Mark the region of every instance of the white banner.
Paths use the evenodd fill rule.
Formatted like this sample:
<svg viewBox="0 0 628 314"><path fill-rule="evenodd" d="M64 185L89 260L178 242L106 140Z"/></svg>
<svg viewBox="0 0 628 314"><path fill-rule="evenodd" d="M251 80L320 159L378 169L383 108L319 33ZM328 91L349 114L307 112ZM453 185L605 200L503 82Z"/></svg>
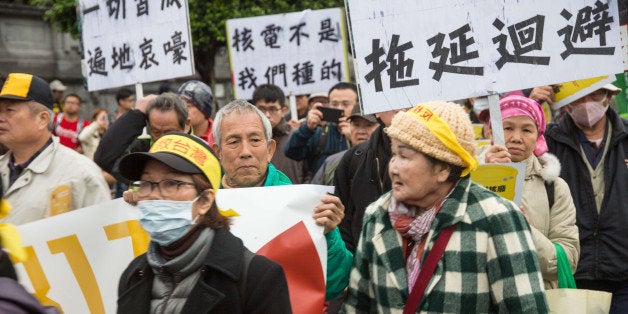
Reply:
<svg viewBox="0 0 628 314"><path fill-rule="evenodd" d="M137 1L118 0L114 1L96 0L79 0L84 57L83 62L83 71L90 91L194 75L192 41L189 28L188 7L187 0Z"/></svg>
<svg viewBox="0 0 628 314"><path fill-rule="evenodd" d="M346 0L356 59L356 69L365 114L412 106L420 102L439 99L450 100L481 96L494 92L504 92L621 72L623 55L620 43L617 1L558 0L554 1L534 0L480 0L419 1L397 0Z"/></svg>
<svg viewBox="0 0 628 314"><path fill-rule="evenodd" d="M141 228L138 221L139 211L121 199L117 199L19 226L23 244L29 254L29 260L15 265L21 283L46 305L55 305L66 313L115 313L116 309L118 280L121 274L134 257L145 252L149 239L147 235ZM295 185L276 187L219 190L217 199L220 209L233 216L231 231L243 240L248 249L280 262L286 272L294 312L321 312L325 293L326 245L322 227L316 226L311 216L315 207L326 192L332 192L333 187L309 185ZM294 288L305 284L318 289L319 295L313 296L314 289L308 289L307 297Z"/></svg>
<svg viewBox="0 0 628 314"><path fill-rule="evenodd" d="M227 20L228 49L231 62L232 81L235 98L250 99L255 88L263 84L276 84L287 94L307 94L317 92L327 92L337 81L349 81L345 32L344 13L341 8L318 10L307 10L300 12Z"/></svg>

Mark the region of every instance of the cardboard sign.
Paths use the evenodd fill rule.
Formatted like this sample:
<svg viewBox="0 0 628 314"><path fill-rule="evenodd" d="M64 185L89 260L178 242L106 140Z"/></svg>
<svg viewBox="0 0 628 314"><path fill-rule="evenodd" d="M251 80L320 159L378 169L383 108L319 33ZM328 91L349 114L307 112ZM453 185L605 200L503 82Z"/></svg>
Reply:
<svg viewBox="0 0 628 314"><path fill-rule="evenodd" d="M291 93L296 95L327 91L336 83L349 80L345 32L344 13L341 7L321 10L306 10L301 12L227 20L228 49L231 62L232 81L235 98L250 99L256 87L263 84L273 84L278 86L287 94Z"/></svg>
<svg viewBox="0 0 628 314"><path fill-rule="evenodd" d="M189 28L188 5L187 0L166 0L153 2L145 1L129 1L79 0L83 52L83 73L87 80L87 90L91 91L194 75L194 62L191 36Z"/></svg>
<svg viewBox="0 0 628 314"><path fill-rule="evenodd" d="M355 53L357 78L365 114L413 106L418 103L437 99L453 100L509 91L616 73L623 69L620 42L617 1L603 1L483 0L416 1L402 0L346 0Z"/></svg>

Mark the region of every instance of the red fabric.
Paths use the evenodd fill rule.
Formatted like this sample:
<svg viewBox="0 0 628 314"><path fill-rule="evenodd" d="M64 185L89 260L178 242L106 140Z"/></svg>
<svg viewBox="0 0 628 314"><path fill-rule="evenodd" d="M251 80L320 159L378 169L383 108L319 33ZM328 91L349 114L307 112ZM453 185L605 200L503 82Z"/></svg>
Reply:
<svg viewBox="0 0 628 314"><path fill-rule="evenodd" d="M265 245L255 253L265 256L274 261L282 265L286 275L289 291L291 304L293 313L313 313L318 314L322 313L325 301L325 280L319 256L308 230L303 222L302 221L280 234Z"/></svg>
<svg viewBox="0 0 628 314"><path fill-rule="evenodd" d="M212 131L213 121L210 117L208 120L209 122L208 129L205 134L204 134L200 137L207 142L210 147L211 147L215 144L215 140L214 140Z"/></svg>
<svg viewBox="0 0 628 314"><path fill-rule="evenodd" d="M78 131L77 133L78 123L79 119L73 122L67 121L65 117L62 117L60 123L55 127L54 134L59 137L61 144L65 146L74 150L78 147L79 143L78 138ZM89 125L89 121L83 120L83 129ZM57 115L55 115L54 121L57 122Z"/></svg>
<svg viewBox="0 0 628 314"><path fill-rule="evenodd" d="M455 224L444 229L440 234L422 266L419 276L415 285L409 296L403 311L404 314L415 313L423 296L423 295L437 265L443 254L447 244L457 224Z"/></svg>

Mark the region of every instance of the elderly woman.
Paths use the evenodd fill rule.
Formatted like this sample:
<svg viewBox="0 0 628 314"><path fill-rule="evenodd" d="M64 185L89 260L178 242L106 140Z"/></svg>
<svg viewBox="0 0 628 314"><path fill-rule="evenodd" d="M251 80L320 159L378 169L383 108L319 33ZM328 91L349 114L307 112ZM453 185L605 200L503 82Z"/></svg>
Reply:
<svg viewBox="0 0 628 314"><path fill-rule="evenodd" d="M500 105L504 131L505 147L500 145L492 145L486 152L483 160L487 162L524 162L526 166L525 179L521 206L531 227L534 242L537 249L539 261L546 289L557 288L557 261L554 243L561 245L567 255L573 273L579 260L579 242L578 229L576 225L576 210L568 186L564 180L559 177L561 167L557 158L549 152L544 136L546 124L544 114L539 104L532 99L521 96L507 96L500 101Z"/></svg>
<svg viewBox="0 0 628 314"><path fill-rule="evenodd" d="M389 163L392 190L382 196L366 209L360 238L355 255L345 308L349 312L375 312L384 313L400 311L442 313L468 312L473 313L506 312L547 313L541 276L530 230L522 214L513 204L471 181L468 174L477 167L472 124L464 110L456 103L430 102L396 114L386 132L390 136L393 155Z"/></svg>
<svg viewBox="0 0 628 314"><path fill-rule="evenodd" d="M242 241L230 233L228 220L219 213L215 201L217 189L220 185L221 169L217 158L204 141L194 136L182 133L170 133L158 139L147 153L133 153L126 156L120 162L121 174L132 181L131 186L134 191L131 195L140 210L140 225L152 236L148 251L131 262L120 278L118 293L118 313L240 313L244 312L281 313L291 312L286 279L282 268L276 263L264 257L253 254L244 247Z"/></svg>

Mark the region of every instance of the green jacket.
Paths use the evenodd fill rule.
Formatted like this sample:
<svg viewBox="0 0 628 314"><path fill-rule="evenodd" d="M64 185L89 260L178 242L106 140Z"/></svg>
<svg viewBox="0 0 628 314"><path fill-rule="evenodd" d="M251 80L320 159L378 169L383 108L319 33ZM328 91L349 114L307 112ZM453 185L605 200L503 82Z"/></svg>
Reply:
<svg viewBox="0 0 628 314"><path fill-rule="evenodd" d="M353 259L352 253L346 249L338 228L337 228L325 235L327 246L327 262L326 295L326 300L330 300L338 297L343 290L347 287ZM270 186L291 185L292 183L288 177L276 168L269 162L267 176L263 186Z"/></svg>
<svg viewBox="0 0 628 314"><path fill-rule="evenodd" d="M468 177L460 180L450 196L446 199L431 226L422 258L423 262L441 231L451 225L458 223L430 280L419 306L420 312L435 313L548 313L540 269L529 226L521 213L508 201L474 183ZM401 313L409 295L401 237L391 224L387 209L391 199L391 192L385 194L367 208L351 274L347 299L345 303L345 311L364 313Z"/></svg>

